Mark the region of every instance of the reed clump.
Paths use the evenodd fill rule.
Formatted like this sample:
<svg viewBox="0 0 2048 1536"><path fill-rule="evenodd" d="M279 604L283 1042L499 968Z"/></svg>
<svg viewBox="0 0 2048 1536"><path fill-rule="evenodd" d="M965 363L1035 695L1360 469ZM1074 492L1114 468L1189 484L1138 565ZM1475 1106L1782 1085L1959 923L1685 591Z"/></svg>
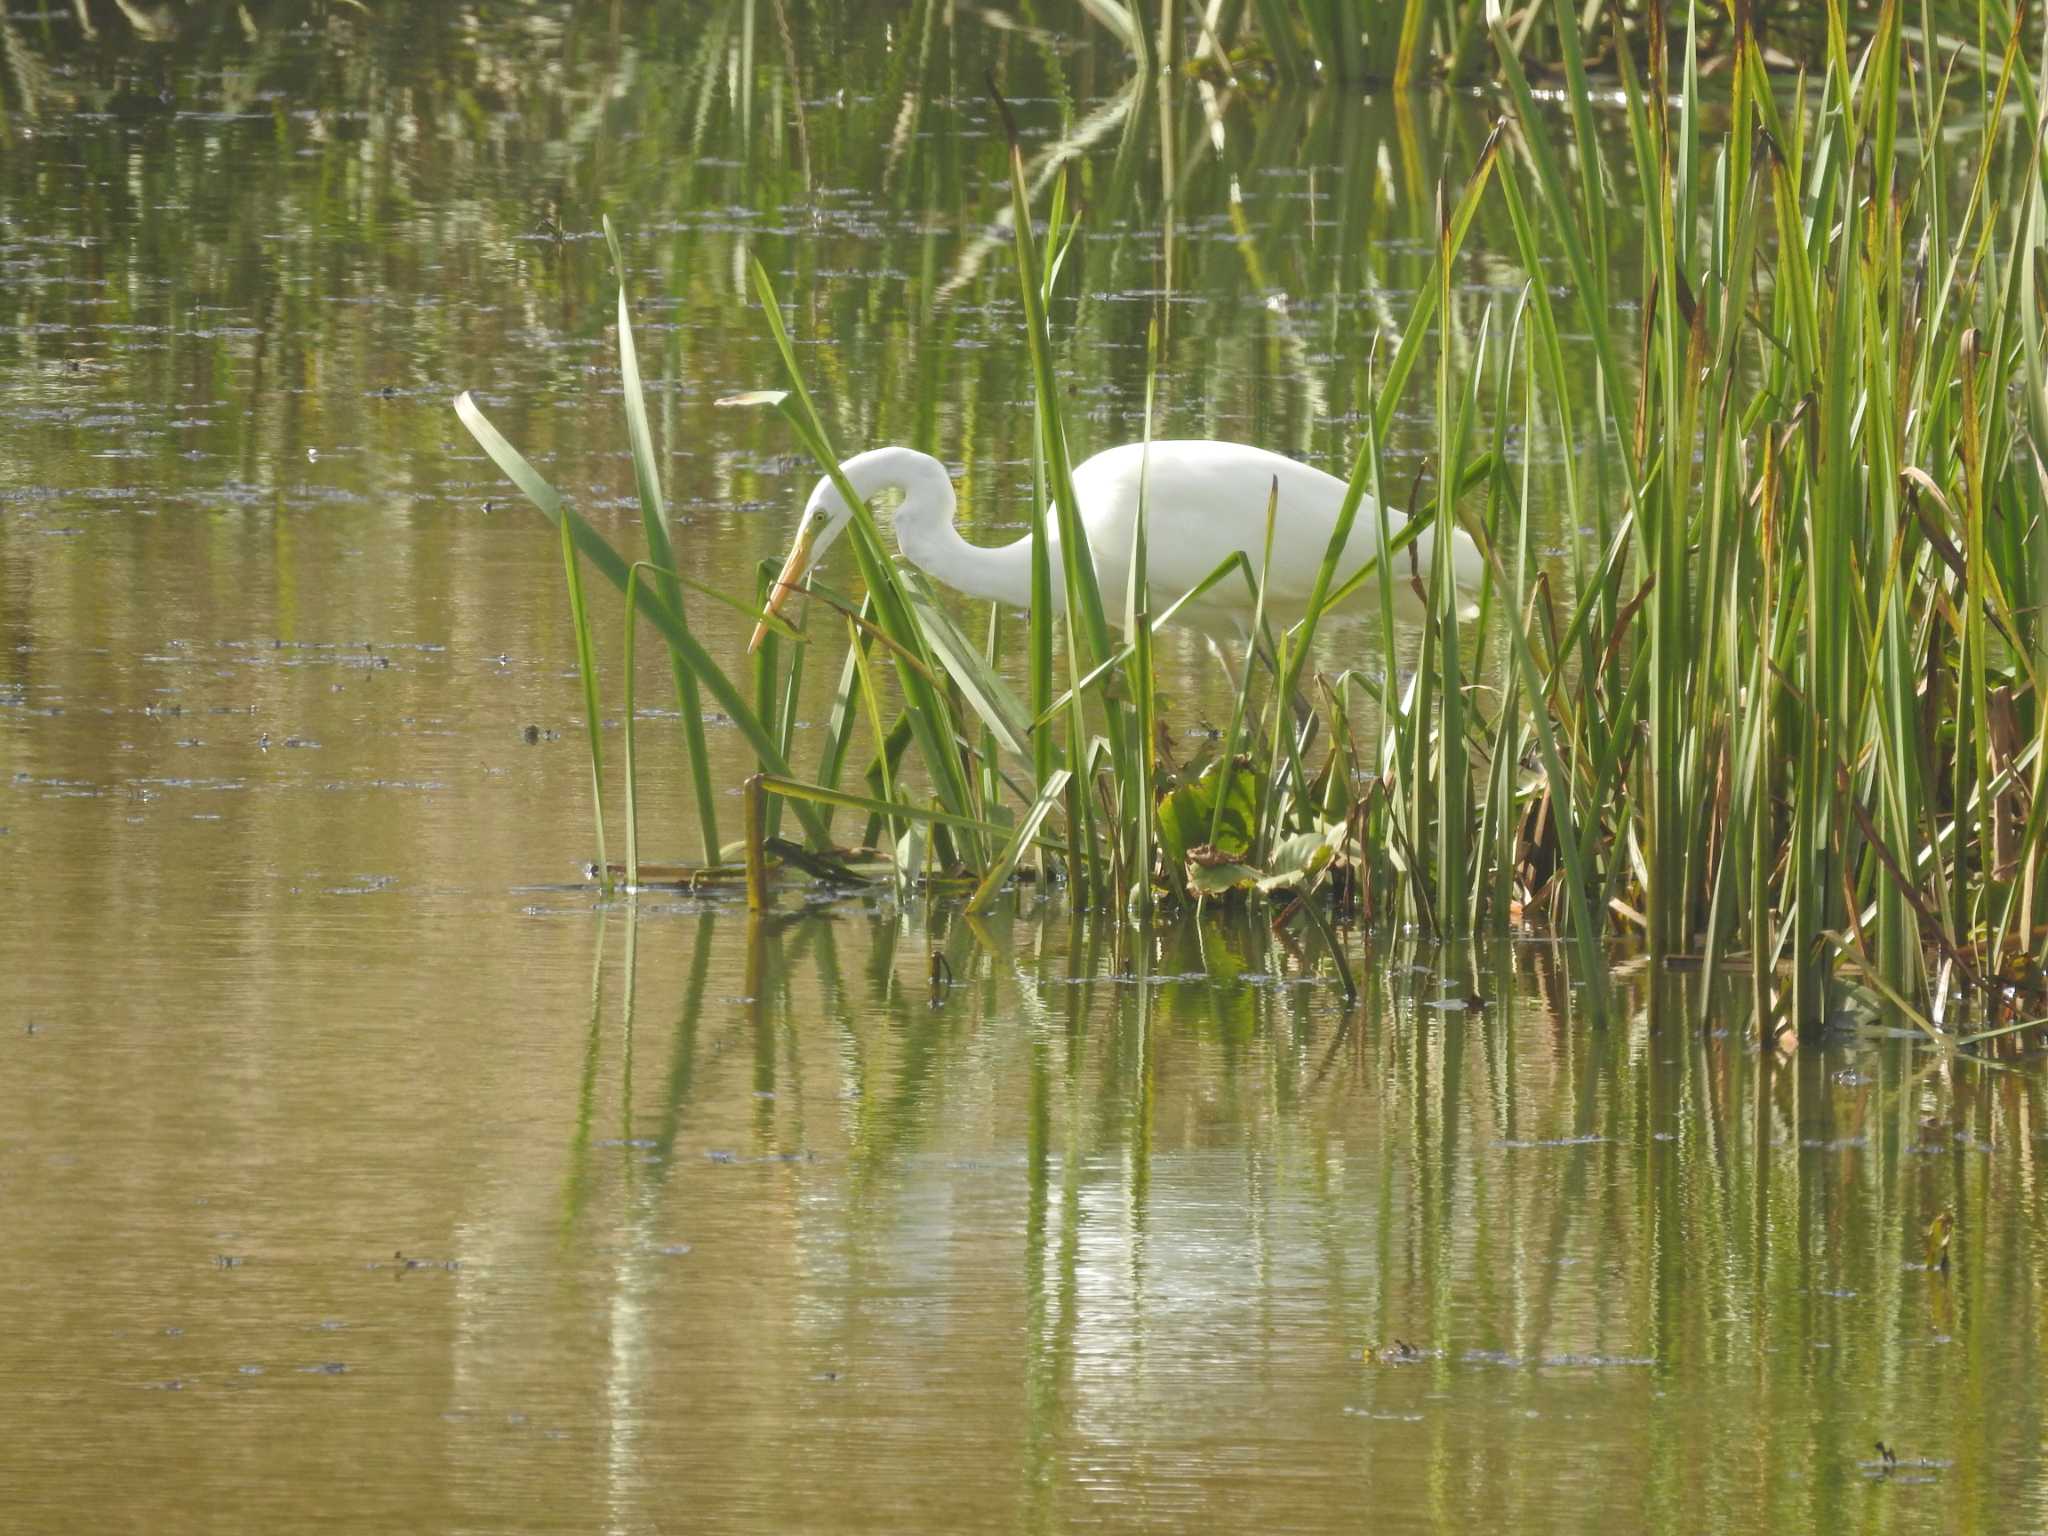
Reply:
<svg viewBox="0 0 2048 1536"><path fill-rule="evenodd" d="M610 548L463 397L456 407L484 447L561 531L580 634L579 559L627 595L628 633L645 622L667 646L709 864L721 845L698 719L704 694L735 722L757 760L747 848L756 899L766 900L771 859L825 877L954 883L978 909L1021 870L1057 879L1098 911L1251 900L1302 933L1350 988L1344 924L1390 924L1445 937L1533 924L1568 938L1590 1010L1603 1010L1616 941L1744 987L1764 1031L1823 1025L1854 993L1953 1040L1967 998L1979 1037L2039 1015L2048 942L2043 607L2048 389L2042 358L2043 113L2015 27L1980 9L1982 138L1965 150L1945 134L1957 72L1893 0L1853 38L1840 5L1825 7L1823 67L1784 95L1744 7L1732 13L1710 131L1698 28L1676 42L1646 6L1642 48L1610 48L1632 164L1611 164L1589 122L1588 51L1574 6L1543 7L1546 56L1570 85L1570 144L1553 143L1533 102L1527 29L1484 28L1504 115L1463 185L1440 196L1436 259L1379 382L1350 470L1356 516L1389 507L1381 453L1396 404L1427 388L1436 416L1435 501L1407 506L1412 532L1468 533L1486 556L1477 600L1399 553L1353 573L1325 553L1319 602L1290 630L1258 625L1228 729L1186 762L1164 751L1151 640L1165 619L1145 591L1101 593L1083 547L1047 312L1077 220L1058 182L1036 233L1012 130L1014 256L1035 386L1036 593L1051 592L1047 533L1058 528L1068 606L1031 605L1019 697L1005 677L995 623L977 644L917 574L898 564L844 478L863 597L815 589L802 632L776 621L746 680L728 674L696 639L670 545L622 286L618 318L628 422L648 548L637 563ZM1503 208L1529 273L1563 256L1571 296L1531 283L1452 355L1451 275L1472 218L1489 198ZM1510 431L1606 447L1612 480L1565 468L1564 503L1539 520L1574 532L1563 560L1535 558L1529 481L1509 450ZM766 272L753 275L787 378L734 404L775 408L829 475L841 458L808 394ZM821 645L839 655L830 713L808 773L792 765L800 669ZM1368 640L1335 672L1312 662L1323 614L1363 586L1379 598ZM1629 180L1662 191L1643 221L1639 270L1616 271L1609 208ZM1590 333L1598 384L1591 407L1566 387L1565 330ZM1396 653L1397 588L1422 616L1419 653ZM631 734L627 738L627 881L638 879ZM1209 578L1259 588L1249 557ZM802 841L778 836L786 806Z"/></svg>

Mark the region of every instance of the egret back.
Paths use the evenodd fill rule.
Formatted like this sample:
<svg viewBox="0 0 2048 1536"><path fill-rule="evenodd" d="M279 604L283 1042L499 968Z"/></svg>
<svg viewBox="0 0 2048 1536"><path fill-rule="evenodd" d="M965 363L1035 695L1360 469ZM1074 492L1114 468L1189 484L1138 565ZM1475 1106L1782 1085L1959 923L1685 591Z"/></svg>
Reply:
<svg viewBox="0 0 2048 1536"><path fill-rule="evenodd" d="M1309 465L1254 446L1207 440L1171 440L1112 448L1087 460L1074 471L1075 489L1108 608L1120 612L1129 569L1141 463L1145 464L1148 493L1148 583L1156 607L1188 591L1234 552L1242 552L1256 572L1265 560L1267 506L1277 482L1271 557L1267 572L1267 613L1275 623L1290 623L1305 611L1346 493L1345 482ZM1185 613L1199 628L1241 629L1251 613L1251 596L1242 582L1230 579ZM1342 582L1379 551L1379 515L1368 497L1355 517L1335 580ZM1454 549L1460 585L1477 586L1482 563L1475 547L1461 533ZM1414 545L1420 570L1430 569L1432 536L1426 533ZM1404 527L1405 517L1389 512L1389 532Z"/></svg>

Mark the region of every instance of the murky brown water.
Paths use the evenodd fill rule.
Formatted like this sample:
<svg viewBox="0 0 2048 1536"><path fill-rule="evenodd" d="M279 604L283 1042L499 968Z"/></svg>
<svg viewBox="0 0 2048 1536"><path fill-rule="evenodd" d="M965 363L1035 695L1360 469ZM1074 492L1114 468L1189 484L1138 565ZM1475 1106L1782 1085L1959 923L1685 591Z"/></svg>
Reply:
<svg viewBox="0 0 2048 1536"><path fill-rule="evenodd" d="M717 395L775 380L741 264L757 252L778 276L841 445L912 441L960 463L972 533L1000 537L1024 521L1026 385L1006 253L985 231L1005 195L980 81L992 61L1045 147L1068 110L1090 219L1064 360L1091 449L1137 431L1148 318L1167 315L1162 431L1246 438L1337 461L1381 325L1397 325L1426 266L1436 167L1466 163L1488 128L1482 101L1282 96L1208 119L1200 90L1131 96L1118 49L1065 6L1022 31L928 4L822 10L737 1L626 13L428 7L401 27L358 12L115 11L9 13L0 105L0 876L0 1529L865 1530L2027 1530L2045 1526L2039 1070L1932 1061L1907 1041L1863 1034L1786 1062L1757 1057L1739 1020L1674 993L1610 1031L1577 1020L1560 956L1540 943L1453 953L1357 940L1368 994L1356 1010L1257 929L1186 928L1120 958L1033 893L980 927L945 909L864 897L749 922L725 897L664 894L606 908L573 882L589 848L580 724L555 546L467 443L446 402L467 385L601 524L631 523L598 211L625 227L664 463L696 574L734 584L783 546L811 474L772 417L712 412ZM649 855L694 857L694 817L657 713ZM1484 217L1459 301L1461 346L1521 282ZM1959 1220L1949 1272L1925 1269L1921 1231L1943 1209ZM1178 709L1197 726L1215 683L1185 646ZM1434 440L1412 421L1394 446L1404 482ZM932 995L935 949L959 980Z"/></svg>

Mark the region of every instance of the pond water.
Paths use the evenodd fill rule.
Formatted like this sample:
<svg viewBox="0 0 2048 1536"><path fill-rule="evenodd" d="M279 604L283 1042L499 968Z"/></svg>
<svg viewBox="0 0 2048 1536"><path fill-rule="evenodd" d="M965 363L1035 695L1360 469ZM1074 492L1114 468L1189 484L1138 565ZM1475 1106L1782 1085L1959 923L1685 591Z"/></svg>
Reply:
<svg viewBox="0 0 2048 1536"><path fill-rule="evenodd" d="M977 924L943 903L793 899L759 922L718 893L602 903L585 885L587 772L556 546L468 442L447 402L467 386L600 525L633 525L600 211L620 222L682 559L699 578L739 587L784 546L814 472L772 415L712 411L717 396L779 381L743 263L767 263L842 448L909 441L956 465L970 537L1012 538L1027 518L1029 389L997 211L1008 194L983 73L1016 98L1038 171L1070 158L1089 216L1055 323L1084 450L1137 434L1149 320L1162 316L1161 434L1251 439L1334 466L1429 260L1437 172L1469 166L1492 123L1485 98L1297 93L1219 103L1192 80L1144 94L1089 11L727 4L419 8L398 24L354 6L20 9L0 18L0 395L0 1210L0 1529L870 1530L1265 1529L2023 1530L2045 1528L2041 1074L2030 1058L1980 1065L1868 1032L1785 1058L1757 1052L1741 1015L1632 972L1628 1023L1590 1027L1558 949L1539 940L1453 950L1353 934L1358 1005L1258 925L1217 920L1131 941L1030 890ZM1502 324L1524 280L1493 210L1461 265L1452 344L1475 367L1481 317ZM650 712L649 855L698 856L676 744ZM1176 639L1168 664L1186 730L1224 706L1200 649ZM1435 446L1421 390L1389 446L1404 485ZM1930 1269L1923 1232L1953 1214L1950 1264ZM744 754L713 722L720 784L737 783ZM1568 445L1515 439L1541 482ZM708 610L705 634L736 649L744 622Z"/></svg>

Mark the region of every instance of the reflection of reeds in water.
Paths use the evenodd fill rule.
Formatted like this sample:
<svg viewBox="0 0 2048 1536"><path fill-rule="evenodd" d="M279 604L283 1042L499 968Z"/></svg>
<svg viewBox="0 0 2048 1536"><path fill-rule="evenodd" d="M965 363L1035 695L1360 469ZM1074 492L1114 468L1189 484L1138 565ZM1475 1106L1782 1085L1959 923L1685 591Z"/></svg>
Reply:
<svg viewBox="0 0 2048 1536"><path fill-rule="evenodd" d="M1637 970L1605 1030L1579 1026L1570 971L1552 945L1395 943L1373 953L1358 1007L1288 981L1284 941L1237 911L1161 925L1120 968L1106 929L1047 905L1034 913L744 916L611 914L605 993L576 1090L582 1113L566 1170L572 1240L616 1269L609 1327L642 1326L635 1296L657 1309L657 1337L615 1344L600 1367L636 1383L624 1420L680 1410L641 1360L814 1359L874 1395L885 1362L930 1384L973 1382L956 1407L1035 1447L1030 1465L1058 1486L1080 1463L1117 1486L1116 1447L1165 1435L1243 1434L1247 1395L1311 1439L1346 1428L1345 1410L1389 1416L1355 1445L1379 1478L1420 1498L1452 1468L1462 1515L1531 1497L1518 1467L1563 1432L1584 1468L1645 1455L1671 1468L1657 1508L1753 1508L1756 1528L1805 1528L1857 1488L1828 1487L1819 1469L1856 1465L1874 1431L1945 1463L1946 1511L1964 1521L2007 1462L1995 1424L2033 1422L2037 1300L2042 1258L2010 1201L2033 1184L2042 1106L2025 1076L1914 1052L1903 1038L1788 1056L1757 1051L1740 1031L1683 1028L1702 982ZM712 1372L689 1395L692 1416L784 1390L773 1371L720 1383ZM947 955L954 979L935 1004L910 950ZM1801 1475L1754 1476L1757 1423L1772 1423L1771 1462ZM621 961L619 922L664 934ZM864 1432L904 1407L865 1395ZM1929 1222L1950 1239L1946 1272L1930 1257ZM662 1274L676 1240L690 1242L686 1275ZM1207 1390L1177 1399L1197 1361ZM1474 1446L1518 1446L1497 1464Z"/></svg>
<svg viewBox="0 0 2048 1536"><path fill-rule="evenodd" d="M1495 63L1488 35L1499 24L1493 41L1528 68L1564 69L1578 44L1560 37L1558 4L1534 4L1511 9L1486 0L1260 0L1230 8L1189 0L1196 34L1190 67L1216 75L1272 77L1291 84L1389 82L1402 88L1436 77L1465 81L1489 73ZM1783 67L1826 67L1834 33L1863 42L1906 15L1916 34L1926 26L1967 46L1979 43L1988 8L1971 0L1930 6L1844 4L1842 0L1792 0L1774 5L1669 7L1692 27L1687 43L1704 58L1727 63L1744 48L1744 25L1768 29L1751 35L1762 45L1758 58ZM1667 8L1657 0L1597 0L1572 8L1603 66L1624 55L1642 59L1661 46ZM1165 0L1170 26L1174 0Z"/></svg>

